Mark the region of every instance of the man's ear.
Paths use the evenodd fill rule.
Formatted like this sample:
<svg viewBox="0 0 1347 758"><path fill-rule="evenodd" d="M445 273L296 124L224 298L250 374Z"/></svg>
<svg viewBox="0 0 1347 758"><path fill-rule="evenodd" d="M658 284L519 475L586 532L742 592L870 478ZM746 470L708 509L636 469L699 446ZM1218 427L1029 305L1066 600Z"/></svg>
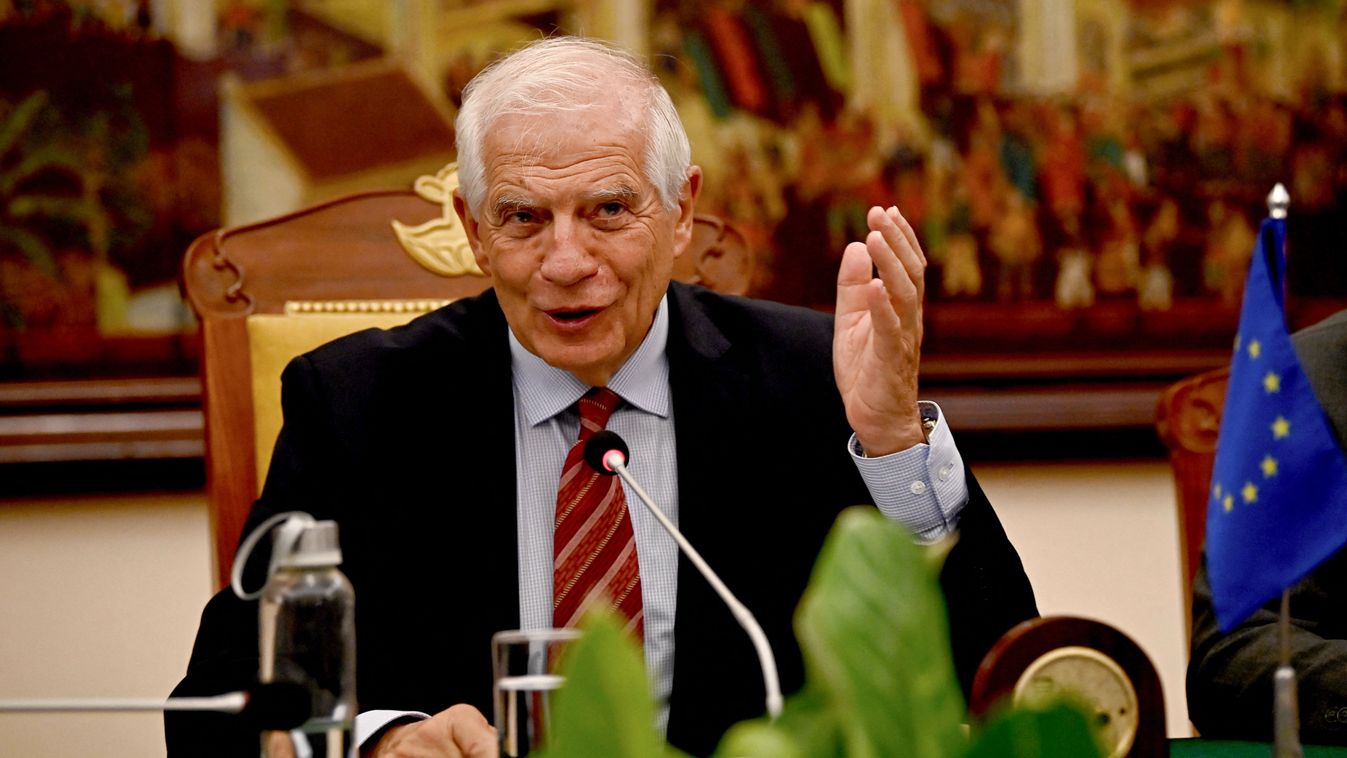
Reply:
<svg viewBox="0 0 1347 758"><path fill-rule="evenodd" d="M487 275L491 275L489 260L483 251L479 234L478 222L458 188L453 191L453 206L463 226L468 241L478 267Z"/></svg>
<svg viewBox="0 0 1347 758"><path fill-rule="evenodd" d="M675 261L674 278L683 282L699 284L722 294L745 295L751 290L756 262L754 253L743 234L730 223L713 216L703 214L695 217L692 239L686 251Z"/></svg>
<svg viewBox="0 0 1347 758"><path fill-rule="evenodd" d="M678 199L678 217L675 230L674 243L674 253L675 257L682 255L687 248L692 238L695 210L695 202L700 190L702 175L700 166L692 165L689 169L688 176L684 183Z"/></svg>

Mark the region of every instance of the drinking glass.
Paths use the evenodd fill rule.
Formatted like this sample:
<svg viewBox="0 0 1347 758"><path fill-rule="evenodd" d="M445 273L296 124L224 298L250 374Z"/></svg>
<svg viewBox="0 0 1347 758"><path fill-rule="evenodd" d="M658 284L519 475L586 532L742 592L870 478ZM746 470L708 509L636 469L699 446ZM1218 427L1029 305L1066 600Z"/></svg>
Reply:
<svg viewBox="0 0 1347 758"><path fill-rule="evenodd" d="M563 684L564 678L556 673L555 668L565 645L581 636L577 629L550 629L511 630L495 633L492 639L494 725L497 730L501 756L519 758L539 749L543 746L550 718L549 695Z"/></svg>

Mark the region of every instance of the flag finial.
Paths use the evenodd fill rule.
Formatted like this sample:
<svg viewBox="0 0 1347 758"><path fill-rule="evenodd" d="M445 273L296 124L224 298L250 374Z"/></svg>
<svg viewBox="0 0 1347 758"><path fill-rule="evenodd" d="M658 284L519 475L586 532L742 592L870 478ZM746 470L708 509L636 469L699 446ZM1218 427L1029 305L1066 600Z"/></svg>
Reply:
<svg viewBox="0 0 1347 758"><path fill-rule="evenodd" d="M1272 189L1267 198L1267 202L1270 216L1275 219L1286 219L1290 201L1290 196L1283 184L1279 182Z"/></svg>

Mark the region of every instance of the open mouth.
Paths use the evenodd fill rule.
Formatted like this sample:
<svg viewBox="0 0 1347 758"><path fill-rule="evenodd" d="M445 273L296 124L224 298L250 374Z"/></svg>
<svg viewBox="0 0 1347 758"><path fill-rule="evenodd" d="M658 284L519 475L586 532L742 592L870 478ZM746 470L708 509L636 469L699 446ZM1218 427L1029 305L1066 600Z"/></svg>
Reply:
<svg viewBox="0 0 1347 758"><path fill-rule="evenodd" d="M568 323L581 321L598 313L600 309L579 309L577 310L560 310L548 311L549 316L559 321Z"/></svg>

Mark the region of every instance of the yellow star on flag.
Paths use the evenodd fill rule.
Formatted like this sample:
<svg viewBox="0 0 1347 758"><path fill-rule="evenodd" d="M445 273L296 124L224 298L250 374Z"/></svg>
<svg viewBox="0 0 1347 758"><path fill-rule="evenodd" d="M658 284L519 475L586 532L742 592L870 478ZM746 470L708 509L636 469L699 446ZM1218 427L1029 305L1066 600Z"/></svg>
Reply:
<svg viewBox="0 0 1347 758"><path fill-rule="evenodd" d="M1233 497L1228 494L1223 498L1222 503L1223 507L1226 512L1230 512L1233 508Z"/></svg>
<svg viewBox="0 0 1347 758"><path fill-rule="evenodd" d="M1280 389L1280 377L1274 372L1268 372L1263 379L1263 386L1266 392L1270 394L1278 392Z"/></svg>
<svg viewBox="0 0 1347 758"><path fill-rule="evenodd" d="M1246 504L1256 502L1258 493L1258 490L1256 486L1250 482L1246 482L1244 486L1241 490L1241 494L1243 499Z"/></svg>
<svg viewBox="0 0 1347 758"><path fill-rule="evenodd" d="M1218 483L1213 486L1213 495L1218 499L1222 498L1222 486Z"/></svg>
<svg viewBox="0 0 1347 758"><path fill-rule="evenodd" d="M1270 455L1266 455L1260 464L1263 473L1265 478L1270 478L1276 475L1278 470L1278 461Z"/></svg>
<svg viewBox="0 0 1347 758"><path fill-rule="evenodd" d="M1249 343L1248 351L1251 358L1256 359L1261 355L1261 343L1255 339Z"/></svg>
<svg viewBox="0 0 1347 758"><path fill-rule="evenodd" d="M1290 432L1290 422L1282 416L1279 415L1271 426L1272 431L1275 439L1282 439L1288 437Z"/></svg>
<svg viewBox="0 0 1347 758"><path fill-rule="evenodd" d="M1234 340L1234 352L1237 353L1240 351L1241 343L1241 335L1237 334Z"/></svg>

